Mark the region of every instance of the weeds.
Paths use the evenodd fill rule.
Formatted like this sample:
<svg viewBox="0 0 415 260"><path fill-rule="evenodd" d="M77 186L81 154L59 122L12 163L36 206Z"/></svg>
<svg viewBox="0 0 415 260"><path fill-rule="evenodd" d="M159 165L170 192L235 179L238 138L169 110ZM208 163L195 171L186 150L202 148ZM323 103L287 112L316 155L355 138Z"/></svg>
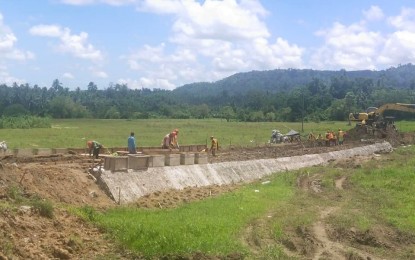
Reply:
<svg viewBox="0 0 415 260"><path fill-rule="evenodd" d="M2 237L4 238L0 238L0 252L1 252L6 256L12 255L14 249L14 245L13 245L12 241L11 241L6 237ZM7 260L7 257L6 258Z"/></svg>
<svg viewBox="0 0 415 260"><path fill-rule="evenodd" d="M52 203L48 200L34 199L36 200L32 200L30 203L34 210L40 214L41 216L49 218L53 218L54 214L54 211Z"/></svg>
<svg viewBox="0 0 415 260"><path fill-rule="evenodd" d="M12 186L7 189L7 194L9 198L15 200L17 204L23 202L24 199L23 192L19 187L15 186Z"/></svg>

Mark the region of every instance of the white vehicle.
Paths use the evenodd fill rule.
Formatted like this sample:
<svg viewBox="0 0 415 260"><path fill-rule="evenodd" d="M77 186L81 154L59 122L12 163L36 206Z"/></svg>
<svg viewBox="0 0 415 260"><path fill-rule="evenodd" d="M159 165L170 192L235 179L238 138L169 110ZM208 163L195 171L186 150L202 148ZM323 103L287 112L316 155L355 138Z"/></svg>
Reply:
<svg viewBox="0 0 415 260"><path fill-rule="evenodd" d="M7 145L5 141L1 141L3 142L0 142L0 150L4 151L3 152L3 154L7 151L8 147L7 149Z"/></svg>
<svg viewBox="0 0 415 260"><path fill-rule="evenodd" d="M279 130L272 130L272 134L270 139L270 143L281 143L285 141L285 136L282 134L281 134Z"/></svg>

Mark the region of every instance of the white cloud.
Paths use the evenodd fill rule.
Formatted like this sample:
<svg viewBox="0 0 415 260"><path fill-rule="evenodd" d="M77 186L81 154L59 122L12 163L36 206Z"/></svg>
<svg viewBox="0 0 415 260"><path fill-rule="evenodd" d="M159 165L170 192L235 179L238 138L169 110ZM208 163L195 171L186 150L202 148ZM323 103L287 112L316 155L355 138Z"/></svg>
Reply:
<svg viewBox="0 0 415 260"><path fill-rule="evenodd" d="M13 83L17 83L18 85L26 83L26 80L17 78L10 75L8 71L6 66L0 65L0 84L5 84L12 87Z"/></svg>
<svg viewBox="0 0 415 260"><path fill-rule="evenodd" d="M320 36L324 38L324 45L316 49L311 58L310 64L319 69L328 69L326 68L338 69L342 68L351 70L358 69L381 69L399 64L415 63L415 9L403 8L399 15L384 19L396 30L389 33L372 31L366 27L369 26L364 21L346 26L340 23L334 23L331 28L317 32L316 35ZM383 19L383 12L377 7L372 6L368 11L364 13L367 20Z"/></svg>
<svg viewBox="0 0 415 260"><path fill-rule="evenodd" d="M3 23L3 17L1 13L0 14L0 58L14 60L18 60L23 61L34 58L34 54L31 52L27 51L23 51L16 48L16 44L18 40L10 28Z"/></svg>
<svg viewBox="0 0 415 260"><path fill-rule="evenodd" d="M401 11L400 15L394 17L390 17L388 20L390 24L399 30L403 30L408 31L415 32L415 9L405 8L404 7Z"/></svg>
<svg viewBox="0 0 415 260"><path fill-rule="evenodd" d="M89 70L91 71L92 75L93 75L98 78L108 78L108 74L105 72L96 68L90 68Z"/></svg>
<svg viewBox="0 0 415 260"><path fill-rule="evenodd" d="M397 31L390 35L389 35L381 52L378 59L379 63L383 64L386 66L394 66L397 64L415 63L415 32L405 31Z"/></svg>
<svg viewBox="0 0 415 260"><path fill-rule="evenodd" d="M70 73L68 72L64 72L66 73L63 73L62 77L65 78L70 79L74 79L74 76Z"/></svg>
<svg viewBox="0 0 415 260"><path fill-rule="evenodd" d="M152 88L168 89L171 90L175 88L176 86L167 80L166 79L150 78L143 77L137 80L135 79L126 78L128 79L119 79L116 83L122 84L126 84L131 89Z"/></svg>
<svg viewBox="0 0 415 260"><path fill-rule="evenodd" d="M161 85L165 84L170 85L172 81L178 85L198 81L210 81L217 80L237 72L264 69L274 69L278 67L302 67L302 59L303 49L279 37L274 41L270 40L271 36L263 19L268 13L262 6L259 1L247 0L229 0L221 1L207 0L201 3L193 0L177 1L146 0L141 2L138 11L145 12L170 14L174 16L169 41L155 46L146 45L125 57L131 69L144 74L142 79L158 79L153 81L147 80L143 81Z"/></svg>
<svg viewBox="0 0 415 260"><path fill-rule="evenodd" d="M384 18L384 14L382 10L379 6L372 6L367 10L363 11L363 13L365 17L366 20L371 21L376 21L381 20Z"/></svg>
<svg viewBox="0 0 415 260"><path fill-rule="evenodd" d="M124 5L132 3L137 2L136 0L61 0L62 3L72 5L83 5L102 4L107 4L111 5L118 6Z"/></svg>
<svg viewBox="0 0 415 260"><path fill-rule="evenodd" d="M396 28L396 31L386 36L385 43L381 52L378 59L379 63L380 63L386 66L395 66L396 64L415 63L415 9L403 8L398 16L390 17L388 18L388 22L394 27Z"/></svg>
<svg viewBox="0 0 415 260"><path fill-rule="evenodd" d="M18 40L14 33L8 26L4 24L3 20L3 16L0 12L0 84L12 85L13 83L22 84L26 82L24 79L20 79L11 75L10 75L8 67L6 64L6 60L13 61L26 61L30 59L34 59L34 55L32 52L19 50L16 46Z"/></svg>
<svg viewBox="0 0 415 260"><path fill-rule="evenodd" d="M96 62L102 61L104 59L103 55L100 50L97 50L92 44L88 43L88 35L86 32L82 32L78 35L72 34L69 28L63 28L57 25L39 25L31 27L29 31L32 35L48 37L57 38L61 41L59 43L56 48L63 53L69 53L78 58L90 60Z"/></svg>
<svg viewBox="0 0 415 260"><path fill-rule="evenodd" d="M367 30L363 23L359 24L351 24L350 26L346 26L340 23L334 23L332 27L327 30L320 31L315 34L323 37L325 41L324 45L316 50L312 56L310 62L312 66L321 69L329 68L336 69L374 69L376 65L375 62L380 49L384 41L383 37L380 33Z"/></svg>

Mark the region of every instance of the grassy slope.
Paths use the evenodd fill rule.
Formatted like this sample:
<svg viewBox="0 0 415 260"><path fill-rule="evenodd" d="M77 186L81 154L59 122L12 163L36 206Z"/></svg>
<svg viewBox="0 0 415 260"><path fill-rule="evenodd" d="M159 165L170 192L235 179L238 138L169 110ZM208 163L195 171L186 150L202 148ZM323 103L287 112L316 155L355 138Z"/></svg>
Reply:
<svg viewBox="0 0 415 260"><path fill-rule="evenodd" d="M294 230L311 229L312 224L317 221L321 209L331 207L339 209L328 220L335 230L346 232L354 228L358 232L365 232L373 230L380 226L393 228L397 233L415 236L414 198L415 178L413 171L415 164L415 147L398 148L392 155L382 155L382 159L361 164L357 167L345 165L334 165L327 167L315 167L277 175L267 184L258 183L247 185L236 192L207 200L184 205L176 209L149 210L128 208L113 209L104 213L94 213L91 219L111 233L124 246L147 257L201 252L212 255L224 255L234 252L240 252L252 258L252 254L243 242L242 236L248 226L262 219L264 224L254 231L258 241L271 238L274 242L263 251L255 253L255 258L287 259L282 250L282 241L288 241ZM323 192L315 193L298 189L296 179L318 176L321 180ZM412 251L390 251L386 248L374 248L372 254L405 258L415 257ZM333 182L341 176L348 177L347 189L342 190L336 189Z"/></svg>

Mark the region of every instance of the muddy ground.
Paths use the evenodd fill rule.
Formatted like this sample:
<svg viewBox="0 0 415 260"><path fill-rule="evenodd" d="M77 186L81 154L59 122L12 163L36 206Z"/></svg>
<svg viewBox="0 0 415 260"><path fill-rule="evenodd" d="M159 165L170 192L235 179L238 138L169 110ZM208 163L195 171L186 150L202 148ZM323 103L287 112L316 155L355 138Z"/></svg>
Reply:
<svg viewBox="0 0 415 260"><path fill-rule="evenodd" d="M98 229L71 213L74 208L85 207L91 207L100 210L119 206L102 191L88 172L92 165L92 160L79 155L62 155L57 156L26 158L0 157L0 259L98 259L102 258L125 259L139 258L121 249ZM375 140L359 139L353 140L347 140L343 146L324 147L314 146L308 143L295 143L249 147L233 147L219 150L216 157L209 156L209 162L212 163L235 160L245 160L283 157L315 153L320 153L370 144ZM180 204L202 199L238 189L238 185L228 185L197 188L187 188L181 191L173 190L151 194L141 198L131 205L136 207L155 208L175 207ZM35 198L46 203L50 201L54 207L53 216L46 216L32 205L24 204L27 198ZM396 140L391 140L396 143L409 142L413 141L413 136L403 136ZM202 256L197 254L187 258L194 259L218 259L213 256ZM226 258L232 259L240 258L239 253ZM331 212L322 212L322 218L327 214ZM326 242L323 238L319 240ZM324 209L329 211L334 209Z"/></svg>

